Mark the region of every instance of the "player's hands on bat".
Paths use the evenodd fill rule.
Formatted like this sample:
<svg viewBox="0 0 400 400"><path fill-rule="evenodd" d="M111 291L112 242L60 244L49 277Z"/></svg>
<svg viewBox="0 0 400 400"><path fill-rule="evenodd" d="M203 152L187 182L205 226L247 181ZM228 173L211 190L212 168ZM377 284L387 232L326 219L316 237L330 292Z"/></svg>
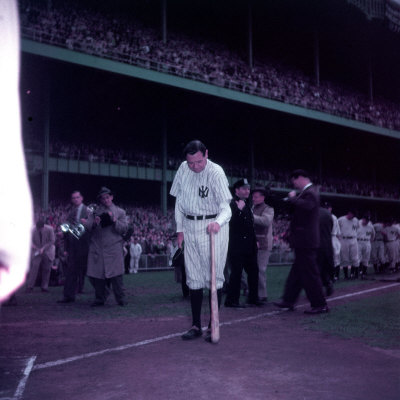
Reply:
<svg viewBox="0 0 400 400"><path fill-rule="evenodd" d="M220 225L216 222L211 222L207 227L207 232L210 233L218 233L220 229Z"/></svg>

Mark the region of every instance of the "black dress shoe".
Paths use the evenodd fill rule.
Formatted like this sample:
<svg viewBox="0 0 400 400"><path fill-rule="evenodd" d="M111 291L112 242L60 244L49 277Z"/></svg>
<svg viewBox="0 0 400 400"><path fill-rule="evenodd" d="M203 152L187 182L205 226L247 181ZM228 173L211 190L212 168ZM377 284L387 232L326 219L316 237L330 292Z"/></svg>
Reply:
<svg viewBox="0 0 400 400"><path fill-rule="evenodd" d="M192 340L198 338L202 336L202 330L197 328L191 328L190 330L181 336L182 340Z"/></svg>
<svg viewBox="0 0 400 400"><path fill-rule="evenodd" d="M268 302L268 298L266 297L262 297L258 300L260 300L260 302L264 303L264 304Z"/></svg>
<svg viewBox="0 0 400 400"><path fill-rule="evenodd" d="M123 306L122 307L127 305L128 303L124 301L119 301L118 304L119 306Z"/></svg>
<svg viewBox="0 0 400 400"><path fill-rule="evenodd" d="M242 304L234 302L226 302L225 300L224 306L227 307L232 308L236 308L241 309L246 308L246 306Z"/></svg>
<svg viewBox="0 0 400 400"><path fill-rule="evenodd" d="M62 299L57 301L57 303L70 303L75 301L74 299L68 298L64 298Z"/></svg>
<svg viewBox="0 0 400 400"><path fill-rule="evenodd" d="M294 305L293 304L282 301L280 302L273 302L274 305L278 307L283 309L287 309L291 311L295 310L294 309Z"/></svg>
<svg viewBox="0 0 400 400"><path fill-rule="evenodd" d="M327 313L329 312L329 310L328 306L324 305L326 306L316 307L312 307L311 309L307 310L304 311L305 314L312 315Z"/></svg>

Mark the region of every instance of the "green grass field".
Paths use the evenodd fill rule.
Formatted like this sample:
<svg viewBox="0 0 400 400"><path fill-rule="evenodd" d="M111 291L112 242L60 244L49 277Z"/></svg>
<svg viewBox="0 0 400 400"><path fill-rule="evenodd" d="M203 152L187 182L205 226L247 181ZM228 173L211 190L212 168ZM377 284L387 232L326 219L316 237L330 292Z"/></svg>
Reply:
<svg viewBox="0 0 400 400"><path fill-rule="evenodd" d="M62 297L62 287L50 287L50 293L46 294L40 292L39 287L32 293L26 293L22 290L17 295L18 306L2 308L2 321L8 322L44 320L53 321L77 319L87 320L124 318L143 318L185 316L190 316L190 310L189 301L182 299L180 284L174 282L174 271L160 271L158 272L145 272L134 275L124 275L124 283L128 305L124 307L116 306L112 293L105 307L97 308L88 307L93 299L93 291L90 284L86 282L85 293L78 296L76 303L65 305L55 303ZM400 315L398 311L400 300L400 291L377 295L367 298L359 299L355 298L343 305L335 305L334 310L329 314L305 318L303 322L304 328L323 331L346 338L358 338L370 345L386 348L399 349ZM267 278L269 301L274 301L280 298L290 266L268 268ZM337 294L342 288L371 284L368 280L348 281L339 280L335 285ZM207 307L203 307L204 313L208 313Z"/></svg>

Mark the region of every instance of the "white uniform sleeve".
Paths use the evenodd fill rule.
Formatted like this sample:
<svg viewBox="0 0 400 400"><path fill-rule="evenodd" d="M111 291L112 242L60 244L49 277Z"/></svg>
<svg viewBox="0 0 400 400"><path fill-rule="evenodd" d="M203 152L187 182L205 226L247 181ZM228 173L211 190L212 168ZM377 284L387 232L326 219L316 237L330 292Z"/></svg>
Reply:
<svg viewBox="0 0 400 400"><path fill-rule="evenodd" d="M215 222L216 222L221 226L229 222L230 219L232 214L230 204L229 206L229 202L224 202L220 204L220 210Z"/></svg>
<svg viewBox="0 0 400 400"><path fill-rule="evenodd" d="M184 218L185 218L183 213L180 209L179 202L178 198L176 199L175 208L175 213L176 227L177 225L176 231L179 232L183 232L183 222Z"/></svg>

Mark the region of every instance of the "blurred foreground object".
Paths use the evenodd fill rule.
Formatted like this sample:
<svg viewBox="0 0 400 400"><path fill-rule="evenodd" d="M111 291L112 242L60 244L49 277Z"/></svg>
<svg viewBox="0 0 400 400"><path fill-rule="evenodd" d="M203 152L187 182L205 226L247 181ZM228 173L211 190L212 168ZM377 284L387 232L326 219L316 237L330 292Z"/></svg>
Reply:
<svg viewBox="0 0 400 400"><path fill-rule="evenodd" d="M0 143L0 172L1 176L0 195L0 206L2 211L0 215L0 302L6 300L25 280L29 259L32 219L32 201L26 173L21 134L21 129L19 95L19 60L20 54L18 14L16 0L0 0Z"/></svg>

